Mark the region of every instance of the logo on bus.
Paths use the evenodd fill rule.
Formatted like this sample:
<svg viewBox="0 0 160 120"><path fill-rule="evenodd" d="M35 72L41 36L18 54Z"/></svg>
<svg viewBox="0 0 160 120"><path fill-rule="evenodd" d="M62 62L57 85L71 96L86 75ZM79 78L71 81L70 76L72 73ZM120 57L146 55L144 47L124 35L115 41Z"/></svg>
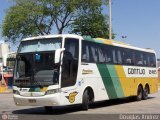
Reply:
<svg viewBox="0 0 160 120"><path fill-rule="evenodd" d="M69 101L71 103L75 102L75 98L78 93L78 92L75 91L75 92L70 93L68 97L67 95L66 97Z"/></svg>
<svg viewBox="0 0 160 120"><path fill-rule="evenodd" d="M93 74L93 71L91 70L87 70L83 69L82 72L82 74Z"/></svg>
<svg viewBox="0 0 160 120"><path fill-rule="evenodd" d="M134 74L145 75L145 69L141 69L133 68L128 68L128 74Z"/></svg>

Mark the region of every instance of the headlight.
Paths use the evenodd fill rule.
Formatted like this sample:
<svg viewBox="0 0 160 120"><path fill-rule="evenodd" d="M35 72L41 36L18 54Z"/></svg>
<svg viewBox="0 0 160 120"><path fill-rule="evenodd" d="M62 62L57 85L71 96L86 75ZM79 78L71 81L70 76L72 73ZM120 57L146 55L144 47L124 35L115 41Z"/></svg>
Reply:
<svg viewBox="0 0 160 120"><path fill-rule="evenodd" d="M59 87L58 89L53 89L46 91L45 95L52 94L54 94L60 92L60 91Z"/></svg>
<svg viewBox="0 0 160 120"><path fill-rule="evenodd" d="M19 94L21 93L17 90L13 90L13 94L21 95Z"/></svg>

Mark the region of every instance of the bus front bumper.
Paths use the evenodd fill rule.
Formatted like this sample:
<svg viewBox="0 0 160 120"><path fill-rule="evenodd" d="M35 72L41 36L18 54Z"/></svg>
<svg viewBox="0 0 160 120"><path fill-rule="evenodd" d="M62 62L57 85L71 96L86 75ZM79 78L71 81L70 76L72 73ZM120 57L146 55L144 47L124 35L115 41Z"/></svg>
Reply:
<svg viewBox="0 0 160 120"><path fill-rule="evenodd" d="M60 104L60 94L54 94L46 95L38 97L28 97L22 96L15 94L13 96L15 104L18 106L59 106Z"/></svg>

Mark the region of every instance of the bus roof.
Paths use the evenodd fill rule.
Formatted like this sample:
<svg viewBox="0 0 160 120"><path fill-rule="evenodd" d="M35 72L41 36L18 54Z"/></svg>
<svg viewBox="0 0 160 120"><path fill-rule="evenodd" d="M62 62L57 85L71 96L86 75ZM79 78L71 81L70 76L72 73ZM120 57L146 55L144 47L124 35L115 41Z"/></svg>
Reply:
<svg viewBox="0 0 160 120"><path fill-rule="evenodd" d="M21 41L26 41L40 39L47 38L51 38L64 37L68 37L77 38L81 38L82 40L82 36L77 35L73 34L59 34L55 35L49 35L39 36L26 38Z"/></svg>
<svg viewBox="0 0 160 120"><path fill-rule="evenodd" d="M49 38L64 37L69 37L76 38L92 42L104 44L108 44L109 45L122 47L136 50L147 52L155 53L156 52L152 49L148 48L144 49L146 48L141 48L132 46L129 44L128 44L121 42L113 40L106 39L102 38L92 38L89 36L83 36L72 34L58 34L56 35L46 35L42 36L30 37L22 40L22 41L26 41L40 39Z"/></svg>

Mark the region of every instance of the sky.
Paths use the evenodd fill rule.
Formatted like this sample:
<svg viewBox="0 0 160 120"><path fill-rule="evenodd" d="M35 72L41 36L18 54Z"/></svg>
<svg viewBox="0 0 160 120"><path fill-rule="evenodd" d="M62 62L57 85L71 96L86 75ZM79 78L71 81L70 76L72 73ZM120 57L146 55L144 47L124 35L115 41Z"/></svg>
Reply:
<svg viewBox="0 0 160 120"><path fill-rule="evenodd" d="M116 40L130 44L134 46L145 48L151 48L155 50L157 54L157 57L160 58L160 6L160 0L112 0L112 23L113 31L116 35ZM12 0L0 0L0 27L5 16L5 12L7 8L14 4L10 1ZM108 9L104 7L103 12L104 13L108 13ZM4 40L1 36L1 27L0 30L0 40ZM127 36L126 38L122 38L122 36Z"/></svg>
<svg viewBox="0 0 160 120"><path fill-rule="evenodd" d="M151 48L155 50L157 54L157 57L160 58L160 0L112 0L112 17L113 33L114 31L117 35L115 39L120 41L128 43L134 46L145 48ZM127 38L124 38L123 40L122 36L127 36Z"/></svg>

